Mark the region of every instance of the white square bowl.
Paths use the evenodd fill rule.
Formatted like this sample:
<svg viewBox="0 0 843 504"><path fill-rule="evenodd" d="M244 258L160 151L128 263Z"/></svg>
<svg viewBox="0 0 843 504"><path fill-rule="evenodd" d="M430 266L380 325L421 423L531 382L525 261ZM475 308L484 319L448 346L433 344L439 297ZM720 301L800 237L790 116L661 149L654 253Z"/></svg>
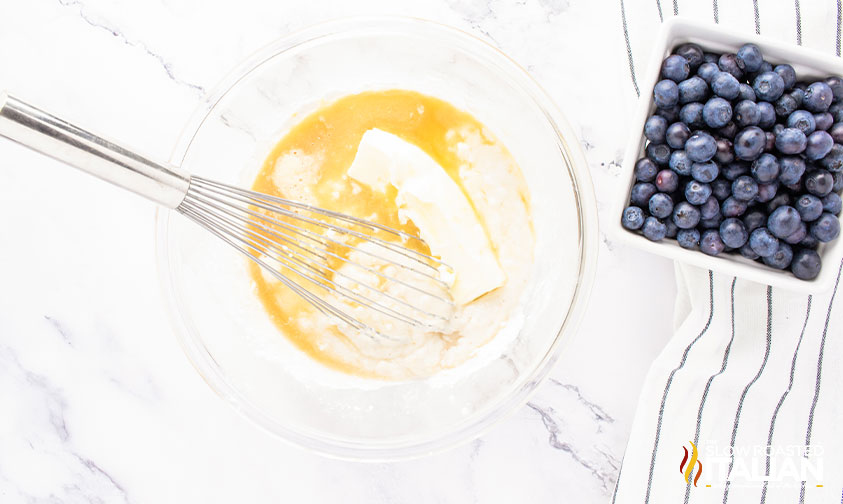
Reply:
<svg viewBox="0 0 843 504"><path fill-rule="evenodd" d="M725 29L716 25L679 18L673 18L665 22L658 37L645 74L640 82L641 95L632 126L630 137L624 156L621 177L624 182L617 195L609 230L619 241L643 250L681 262L757 282L803 293L819 293L830 289L843 256L843 236L827 244L820 244L818 251L822 260L822 270L815 279L807 281L796 278L789 270L778 270L748 259L736 253L725 253L718 256L709 256L697 250L682 249L674 239L652 242L639 233L627 230L621 226L621 216L628 203L634 181L634 165L643 154L645 141L643 130L646 120L654 110L652 91L659 78L661 62L676 46L689 42L698 43L706 52L734 52L745 43L754 43L760 48L765 59L773 64L788 63L795 68L798 81L835 75L843 76L843 62L840 58L750 33Z"/></svg>

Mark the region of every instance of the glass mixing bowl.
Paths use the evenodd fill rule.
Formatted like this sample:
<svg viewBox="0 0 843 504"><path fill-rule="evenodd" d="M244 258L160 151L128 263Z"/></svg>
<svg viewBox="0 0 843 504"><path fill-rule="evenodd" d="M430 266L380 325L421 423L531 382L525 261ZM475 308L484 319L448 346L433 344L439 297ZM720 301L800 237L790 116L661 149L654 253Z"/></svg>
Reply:
<svg viewBox="0 0 843 504"><path fill-rule="evenodd" d="M425 21L402 18L369 18L333 22L298 32L259 51L236 70L201 107L181 139L170 161L194 174L248 188L267 154L288 128L312 110L340 96L373 89L406 88L441 98L477 117L510 150L524 174L530 194L536 240L532 277L511 325L464 364L426 379L392 382L352 377L329 369L308 358L278 332L253 293L244 258L217 238L175 213L160 211L157 216L157 256L161 282L177 333L186 354L208 384L242 414L279 437L324 454L353 459L397 459L433 452L473 438L523 404L559 356L565 341L575 332L587 299L596 258L597 219L592 185L577 138L544 92L521 68L493 47L461 31Z"/></svg>

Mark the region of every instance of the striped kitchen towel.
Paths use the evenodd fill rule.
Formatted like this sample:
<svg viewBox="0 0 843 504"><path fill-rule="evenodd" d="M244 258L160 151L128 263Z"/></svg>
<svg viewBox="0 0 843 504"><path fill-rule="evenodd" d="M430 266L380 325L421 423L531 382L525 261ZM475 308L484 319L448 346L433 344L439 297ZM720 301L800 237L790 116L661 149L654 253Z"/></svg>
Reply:
<svg viewBox="0 0 843 504"><path fill-rule="evenodd" d="M837 281L832 291L808 296L682 265L675 267L679 286L675 312L675 335L652 365L644 385L613 498L613 503L802 503L843 503L843 304L839 278L843 264L825 264L825 268L837 268ZM625 35L618 50L625 51L630 73L629 100L638 94L636 63L647 61L660 22L670 15L691 16L841 54L841 0L778 2L770 0L700 1L619 0L619 26Z"/></svg>

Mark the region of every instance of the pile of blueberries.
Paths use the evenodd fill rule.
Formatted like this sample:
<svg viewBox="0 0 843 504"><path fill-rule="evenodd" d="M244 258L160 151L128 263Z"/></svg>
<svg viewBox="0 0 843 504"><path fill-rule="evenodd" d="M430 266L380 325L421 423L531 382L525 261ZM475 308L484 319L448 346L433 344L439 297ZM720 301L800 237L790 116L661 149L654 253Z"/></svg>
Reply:
<svg viewBox="0 0 843 504"><path fill-rule="evenodd" d="M683 248L698 249L711 256L733 251L777 269L789 269L796 277L807 280L818 276L822 263L816 250L820 242L832 241L840 234L841 190L843 186L843 80L837 76L811 82L800 82L791 64L770 65L755 44L745 44L734 54L705 53L698 44L683 44L662 62L660 81L654 87L655 112L645 121L646 155L635 163L635 182L621 224L655 241L674 237Z"/></svg>

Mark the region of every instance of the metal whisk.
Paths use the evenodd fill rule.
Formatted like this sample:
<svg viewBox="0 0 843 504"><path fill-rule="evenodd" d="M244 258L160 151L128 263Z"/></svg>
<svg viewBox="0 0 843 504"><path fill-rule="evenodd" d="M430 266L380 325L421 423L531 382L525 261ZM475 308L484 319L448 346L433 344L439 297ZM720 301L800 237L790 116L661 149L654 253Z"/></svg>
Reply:
<svg viewBox="0 0 843 504"><path fill-rule="evenodd" d="M195 222L257 263L269 274L323 313L346 325L375 337L392 339L407 330L396 326L403 325L438 330L447 322L453 310L445 277L451 275L450 268L438 259L422 252L424 242L420 238L373 222L298 202L243 189L191 175L175 166L154 161L0 92L0 135L173 209Z"/></svg>

